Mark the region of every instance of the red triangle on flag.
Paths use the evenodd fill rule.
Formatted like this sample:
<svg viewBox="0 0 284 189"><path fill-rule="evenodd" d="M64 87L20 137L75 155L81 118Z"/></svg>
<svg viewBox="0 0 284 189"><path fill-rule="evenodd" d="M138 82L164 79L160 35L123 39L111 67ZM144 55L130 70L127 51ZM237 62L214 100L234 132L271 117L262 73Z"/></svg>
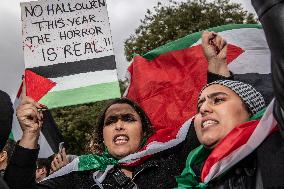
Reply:
<svg viewBox="0 0 284 189"><path fill-rule="evenodd" d="M26 95L32 98L36 101L38 101L49 91L56 85L56 83L47 78L46 78L35 73L29 70L25 70L25 74L26 90Z"/></svg>
<svg viewBox="0 0 284 189"><path fill-rule="evenodd" d="M228 51L227 56L227 63L229 64L239 56L246 51L243 50L243 49L237 46L230 44L228 44L227 53Z"/></svg>

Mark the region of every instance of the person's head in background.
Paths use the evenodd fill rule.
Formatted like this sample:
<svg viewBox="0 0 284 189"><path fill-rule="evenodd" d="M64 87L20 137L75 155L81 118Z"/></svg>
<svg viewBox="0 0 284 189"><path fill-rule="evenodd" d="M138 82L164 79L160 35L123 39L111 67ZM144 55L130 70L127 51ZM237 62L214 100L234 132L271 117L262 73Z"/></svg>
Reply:
<svg viewBox="0 0 284 189"><path fill-rule="evenodd" d="M196 132L199 142L208 148L213 148L232 130L239 125L248 121L250 117L254 116L254 115L265 107L265 103L263 98L261 94L254 89L251 85L243 83L238 81L224 80L220 80L207 84L201 91L198 100L198 112L195 117L194 124Z"/></svg>
<svg viewBox="0 0 284 189"><path fill-rule="evenodd" d="M137 151L142 147L144 143L154 132L150 121L147 115L139 105L132 101L126 98L119 98L121 99L116 99L110 102L102 112L98 119L98 123L97 123L93 137L89 146L91 152L95 153L100 154L106 149L114 158L120 159L128 155Z"/></svg>
<svg viewBox="0 0 284 189"><path fill-rule="evenodd" d="M16 143L16 142L10 139L8 139L6 143L6 144L3 149L0 153L0 169L1 173L5 173L4 172L13 153Z"/></svg>
<svg viewBox="0 0 284 189"><path fill-rule="evenodd" d="M14 111L13 109L13 105L8 94L0 90L0 152L4 147L11 131L12 125L13 115Z"/></svg>
<svg viewBox="0 0 284 189"><path fill-rule="evenodd" d="M50 174L51 164L50 160L47 158L38 158L36 164L37 164L36 175L36 182L40 182L41 181Z"/></svg>

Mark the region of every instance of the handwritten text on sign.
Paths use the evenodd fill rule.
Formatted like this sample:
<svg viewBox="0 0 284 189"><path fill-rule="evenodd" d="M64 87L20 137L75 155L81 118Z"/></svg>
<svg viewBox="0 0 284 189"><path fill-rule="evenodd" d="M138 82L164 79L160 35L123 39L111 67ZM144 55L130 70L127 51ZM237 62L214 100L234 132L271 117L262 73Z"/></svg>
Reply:
<svg viewBox="0 0 284 189"><path fill-rule="evenodd" d="M105 0L41 0L22 4L21 5L22 13L23 35L23 45L25 56L25 63L27 68L50 65L55 64L96 58L113 55L113 50L109 23L107 13L106 3Z"/></svg>

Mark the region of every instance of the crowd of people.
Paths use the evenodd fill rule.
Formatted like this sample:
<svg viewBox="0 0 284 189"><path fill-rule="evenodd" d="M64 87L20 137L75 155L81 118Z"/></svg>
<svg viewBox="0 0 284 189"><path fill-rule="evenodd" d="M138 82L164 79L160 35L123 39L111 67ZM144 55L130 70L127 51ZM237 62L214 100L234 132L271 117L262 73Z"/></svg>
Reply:
<svg viewBox="0 0 284 189"><path fill-rule="evenodd" d="M178 145L155 154L134 165L120 164L120 160L129 155L138 152L155 132L149 118L142 108L135 102L126 98L115 99L104 108L98 120L96 130L90 143L93 154L80 159L85 161L83 168L79 163L77 171L68 171L68 166L79 159L67 155L64 148L50 159L38 159L39 148L38 141L43 122L43 115L40 110L43 106L26 95L23 87L20 104L17 109L16 114L23 133L22 139L14 143L10 141L4 146L12 126L13 109L9 96L4 93L0 93L0 133L1 141L0 166L2 177L0 181L0 188L20 189L24 188L31 189L71 189L107 188L128 189L157 188L215 188L219 189L250 188L284 188L284 78L284 55L282 51L284 44L284 19L284 0L271 1L263 0L251 0L264 30L271 53L272 74L275 99L271 103L267 109L262 94L249 84L234 80L234 75L228 68L226 59L227 51L227 44L225 39L213 32L202 32L202 50L208 62L207 83L200 92L197 101L197 112L187 132L186 139ZM258 121L262 116L266 116L265 112L272 110L276 122L265 135L255 131L264 128L270 128L269 121ZM102 170L108 170L101 174Z"/></svg>

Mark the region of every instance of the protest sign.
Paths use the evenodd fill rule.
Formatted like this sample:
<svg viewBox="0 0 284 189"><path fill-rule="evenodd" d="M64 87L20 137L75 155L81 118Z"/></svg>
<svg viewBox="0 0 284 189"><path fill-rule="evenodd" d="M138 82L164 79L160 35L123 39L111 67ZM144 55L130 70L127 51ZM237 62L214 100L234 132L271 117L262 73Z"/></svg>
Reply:
<svg viewBox="0 0 284 189"><path fill-rule="evenodd" d="M23 36L23 44L26 72L27 90L27 94L32 97L51 108L90 102L112 98L119 97L120 95L111 35L106 3L105 0L92 0L88 1L82 0L41 0L24 3L21 3L21 9Z"/></svg>

